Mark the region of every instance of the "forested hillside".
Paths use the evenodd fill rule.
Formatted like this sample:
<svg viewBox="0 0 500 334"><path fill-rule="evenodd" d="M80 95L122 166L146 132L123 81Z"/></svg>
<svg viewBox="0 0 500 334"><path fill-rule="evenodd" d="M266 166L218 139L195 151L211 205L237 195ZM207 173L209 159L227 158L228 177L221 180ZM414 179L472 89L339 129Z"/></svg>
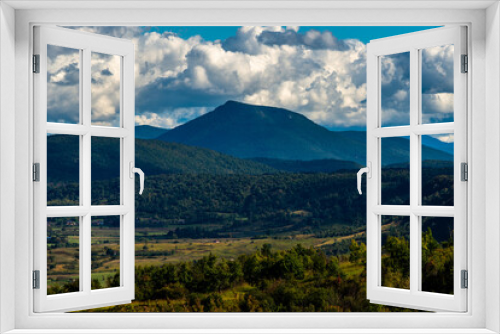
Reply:
<svg viewBox="0 0 500 334"><path fill-rule="evenodd" d="M389 307L370 303L366 298L366 244L351 240L348 256L329 256L317 249L304 247L299 244L288 250L275 251L269 243L250 254L241 255L236 259L228 260L212 255L206 256L196 261L186 261L158 266L137 266L135 272L136 293L134 303L102 308L88 311L95 312L356 312L413 311L404 309ZM449 271L453 269L453 242L448 240L440 244L428 230L422 237L423 253L423 291L453 292L452 276ZM383 249L383 275L391 274L384 282L384 286L393 286L402 281L408 281L409 265L405 258L409 252L409 244L404 238L390 237ZM78 286L78 280L61 286L55 286L49 289L49 294L75 291ZM93 280L93 288L116 287L120 275L118 271L103 284Z"/></svg>
<svg viewBox="0 0 500 334"><path fill-rule="evenodd" d="M322 173L305 174L297 173L283 173L264 175L236 175L180 174L148 176L143 196L136 195L136 226L162 227L166 232L171 231L171 238L202 238L249 237L315 233L323 235L338 235L339 225L353 228L365 225L366 213L366 200L364 195L360 196L356 189L356 171L347 171L332 174ZM423 168L423 201L432 205L453 205L453 172L451 168ZM409 185L408 170L395 168L384 171L382 197L385 204L397 204L407 202L409 198ZM59 205L78 193L76 184L53 184L49 187L48 198L55 198L48 205ZM92 183L92 199L96 201L112 200L117 192L118 182L102 180Z"/></svg>

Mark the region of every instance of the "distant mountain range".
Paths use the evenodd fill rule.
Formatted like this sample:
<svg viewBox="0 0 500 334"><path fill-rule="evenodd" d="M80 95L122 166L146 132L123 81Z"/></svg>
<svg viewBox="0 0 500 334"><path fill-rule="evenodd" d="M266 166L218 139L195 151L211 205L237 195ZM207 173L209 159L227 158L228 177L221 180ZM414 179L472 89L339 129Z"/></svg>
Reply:
<svg viewBox="0 0 500 334"><path fill-rule="evenodd" d="M175 143L169 143L157 140L148 140L136 139L136 166L140 167L146 175L173 174L247 174L254 175L279 173L279 171L272 167L258 162L245 160L223 154L212 150ZM47 170L49 182L57 182L61 181L78 182L79 174L79 140L77 136L57 135L47 136ZM92 141L92 161L91 166L92 180L96 181L119 177L119 161L120 149L119 142L115 142L115 138L108 138L94 137Z"/></svg>
<svg viewBox="0 0 500 334"><path fill-rule="evenodd" d="M138 139L153 139L157 138L165 133L170 130L164 128L156 127L148 125L143 125L139 126L135 126L135 138Z"/></svg>
<svg viewBox="0 0 500 334"><path fill-rule="evenodd" d="M279 108L256 106L229 101L213 111L171 130L149 126L136 126L136 163L147 175L196 173L201 174L271 174L281 172L307 173L312 172L333 172L344 169L348 170L357 169L365 165L366 145L366 133L359 131L334 132L316 124L300 114ZM47 137L48 176L50 182L63 181L78 181L79 144L77 136L52 135ZM111 138L92 137L92 180L113 178L119 176L119 140ZM398 168L407 168L409 161L409 140L405 138L383 138L382 143L382 165ZM433 166L449 166L448 162L453 160L453 144L444 143L427 135L423 140L422 157Z"/></svg>
<svg viewBox="0 0 500 334"><path fill-rule="evenodd" d="M148 176L164 174L205 174L220 175L243 174L253 175L272 174L283 172L333 172L344 169L359 169L359 165L355 163L346 161L338 161L330 159L313 161L291 161L274 159L258 158L253 161L234 157L211 150L177 143L169 143L158 140L148 140L136 139L136 163ZM47 136L47 158L48 166L47 170L49 182L59 182L63 181L78 182L79 174L79 141L77 136L57 135ZM92 142L92 159L91 168L93 182L119 177L119 142L113 138L93 137Z"/></svg>
<svg viewBox="0 0 500 334"><path fill-rule="evenodd" d="M286 160L316 160L331 159L343 161L350 161L364 166L366 162L366 133L359 131L331 131L317 124L300 114L281 108L251 105L233 101L229 101L210 112L173 129L159 136L158 139L168 142L173 142L210 149L239 158L264 158ZM381 162L385 165L409 162L409 141L405 138L384 138L382 142L383 152ZM447 144L426 135L422 153L425 159L451 161L454 157L448 153L453 152L453 144Z"/></svg>

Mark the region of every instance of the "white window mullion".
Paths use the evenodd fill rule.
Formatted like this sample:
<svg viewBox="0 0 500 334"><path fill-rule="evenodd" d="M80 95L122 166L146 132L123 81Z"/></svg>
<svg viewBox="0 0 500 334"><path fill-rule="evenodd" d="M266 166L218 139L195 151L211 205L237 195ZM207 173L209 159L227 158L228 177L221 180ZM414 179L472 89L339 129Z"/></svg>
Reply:
<svg viewBox="0 0 500 334"><path fill-rule="evenodd" d="M402 137L409 136L411 132L411 128L407 126L395 126L393 127L381 127L373 130L373 134L380 138L393 137Z"/></svg>
<svg viewBox="0 0 500 334"><path fill-rule="evenodd" d="M376 250L380 249L380 215L374 212L374 208L380 205L379 199L380 197L380 168L379 164L380 156L380 140L374 133L381 120L378 112L373 113L367 113L367 152L372 152L372 154L367 154L367 165L371 164L371 178L367 178L366 196L367 198L367 236L366 240L368 248ZM367 50L367 67L377 69L376 75L367 75L367 85L374 88L367 90L367 103L371 109L378 110L382 107L379 99L381 78L380 71L380 59L371 53L370 49ZM367 252L367 296L370 300L370 293L376 289L380 283L380 258L377 250L372 252Z"/></svg>
<svg viewBox="0 0 500 334"><path fill-rule="evenodd" d="M414 154L420 151L419 138L413 131L419 123L418 111L419 105L419 76L415 74L419 73L419 59L418 50L414 48L410 50L410 129L412 130L410 134L410 164L409 168L410 186L410 207L415 207L419 203L420 184L419 180L420 170L419 162L420 154ZM421 242L418 238L419 218L413 211L410 217L410 233L409 237L410 247L410 290L413 294L418 291L420 278L419 269L419 250Z"/></svg>
<svg viewBox="0 0 500 334"><path fill-rule="evenodd" d="M122 138L122 152L123 156L122 160L123 164L121 168L122 176L122 191L127 194L135 194L135 187L134 170L130 168L135 168L135 117L123 117L123 115L131 114L135 115L134 82L134 74L135 54L132 52L122 57L121 64L122 77L121 92L121 110L123 110L121 120L124 131L127 131L127 135ZM135 259L135 196L124 196L122 203L128 212L121 217L121 245L122 251L121 264L121 280L122 284L127 290L128 298L135 299L135 293L134 289L135 283L134 267Z"/></svg>
<svg viewBox="0 0 500 334"><path fill-rule="evenodd" d="M83 205L86 209L91 207L91 134L89 130L91 123L91 50L86 47L83 51L82 64L81 69L83 80L81 84L82 98L82 114L81 118L83 126L87 131L83 136L83 141L82 158L80 162L83 173L83 179L80 186L83 190ZM82 235L82 239L80 243L81 265L81 272L80 276L83 281L83 290L86 294L90 294L91 290L91 217L89 209L83 217Z"/></svg>
<svg viewBox="0 0 500 334"><path fill-rule="evenodd" d="M90 214L86 214L82 219L83 223L81 235L82 235L82 239L80 243L80 247L81 261L80 266L81 270L80 275L82 281L79 285L83 288L82 290L85 294L89 294L91 290L91 233L91 218Z"/></svg>
<svg viewBox="0 0 500 334"><path fill-rule="evenodd" d="M83 84L87 78L84 72L85 67L83 66L79 73L79 116L80 124L76 125L76 131L71 131L67 133L56 131L52 133L65 134L79 134L79 185L84 184L85 179L84 168L84 163L85 159L84 150L86 143L84 143L84 135L86 134L85 127L83 124L84 116L84 93ZM85 224L84 215L78 215L79 227L79 285L79 291L84 291L85 287L85 279L83 274L85 270L84 240L86 240L85 231L87 230L84 228ZM79 204L80 208L85 208L86 201L84 200L86 194L83 187L79 186ZM56 123L47 123L47 127L52 131L59 128L63 129L67 128L67 125ZM79 53L80 57L80 64L82 64L84 59L84 53L81 49Z"/></svg>

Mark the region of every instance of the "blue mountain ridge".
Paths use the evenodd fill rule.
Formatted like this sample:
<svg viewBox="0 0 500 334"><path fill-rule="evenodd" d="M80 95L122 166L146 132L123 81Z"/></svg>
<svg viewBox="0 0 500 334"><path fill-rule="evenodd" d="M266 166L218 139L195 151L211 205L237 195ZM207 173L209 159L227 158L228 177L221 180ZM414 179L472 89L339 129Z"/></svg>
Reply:
<svg viewBox="0 0 500 334"><path fill-rule="evenodd" d="M228 101L212 111L175 128L159 136L159 140L206 148L236 157L247 159L261 158L285 160L300 160L305 161L327 159L350 161L364 166L366 162L366 131L331 131L313 122L301 114L281 108L253 105L232 101ZM405 163L409 163L409 140L402 137L382 139L382 164L387 165ZM425 160L453 161L453 144L444 143L426 135L422 149L422 154Z"/></svg>

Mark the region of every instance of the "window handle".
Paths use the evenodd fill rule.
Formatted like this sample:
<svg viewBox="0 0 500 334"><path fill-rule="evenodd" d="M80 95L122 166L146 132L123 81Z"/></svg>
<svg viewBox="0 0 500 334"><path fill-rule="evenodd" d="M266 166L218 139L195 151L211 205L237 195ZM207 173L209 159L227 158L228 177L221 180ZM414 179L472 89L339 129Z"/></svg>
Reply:
<svg viewBox="0 0 500 334"><path fill-rule="evenodd" d="M130 178L133 179L134 177L134 173L135 173L139 174L140 182L140 187L139 194L142 195L144 188L144 181L145 175L143 171L139 168L135 168L133 162L130 162L129 164Z"/></svg>
<svg viewBox="0 0 500 334"><path fill-rule="evenodd" d="M367 167L361 168L357 173L357 188L360 195L362 194L361 188L361 184L362 174L365 173L367 174L367 178L371 178L371 162L367 162Z"/></svg>

